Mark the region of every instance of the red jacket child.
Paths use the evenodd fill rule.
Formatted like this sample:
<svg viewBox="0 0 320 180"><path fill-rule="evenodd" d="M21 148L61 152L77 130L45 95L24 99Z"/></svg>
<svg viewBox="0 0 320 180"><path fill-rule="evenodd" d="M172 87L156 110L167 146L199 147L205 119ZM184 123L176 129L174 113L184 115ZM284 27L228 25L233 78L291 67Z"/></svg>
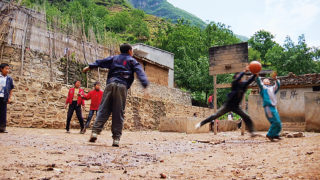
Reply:
<svg viewBox="0 0 320 180"><path fill-rule="evenodd" d="M72 104L73 99L75 90L75 88L70 88L69 91L66 101L66 104ZM78 94L82 95L80 96L78 96L77 99L77 104L80 105L84 105L84 100L81 96L82 96L86 95L84 94L84 90L80 88L79 87L79 92Z"/></svg>
<svg viewBox="0 0 320 180"><path fill-rule="evenodd" d="M104 92L100 90L96 90L96 89L91 91L86 95L83 97L87 100L91 99L90 111L91 110L98 110L100 104L102 99L103 93Z"/></svg>

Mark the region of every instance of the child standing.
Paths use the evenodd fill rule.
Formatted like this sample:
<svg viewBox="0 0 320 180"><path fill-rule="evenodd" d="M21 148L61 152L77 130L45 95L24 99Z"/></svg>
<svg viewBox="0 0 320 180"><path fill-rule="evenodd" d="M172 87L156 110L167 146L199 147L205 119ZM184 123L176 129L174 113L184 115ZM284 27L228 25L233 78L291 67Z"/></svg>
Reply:
<svg viewBox="0 0 320 180"><path fill-rule="evenodd" d="M125 105L126 103L127 91L131 86L134 80L134 74L135 72L142 85L146 89L149 84L149 82L140 64L133 57L133 50L131 45L127 44L122 44L120 47L121 54L116 56L111 56L106 58L102 60L97 60L95 63L89 64L89 67L84 68L82 72L86 72L91 69L99 67L104 68L108 68L109 70L106 89L105 88L102 100L98 110L97 116L92 129L92 133L89 141L94 143L97 139L97 136L102 130L106 122L111 114L112 112L112 126L111 128L113 136L113 142L112 146L119 147L119 143L122 132L123 126Z"/></svg>
<svg viewBox="0 0 320 180"><path fill-rule="evenodd" d="M95 84L94 82L94 90L90 91L87 95L86 94L83 98L87 100L91 99L91 101L89 115L88 115L86 123L85 122L84 133L86 130L86 128L88 128L90 124L92 118L95 112L97 113L97 111L101 102L102 97L103 95L103 91L100 90L100 82L96 82Z"/></svg>
<svg viewBox="0 0 320 180"><path fill-rule="evenodd" d="M274 141L274 139L280 139L280 138L279 134L282 128L281 120L276 107L277 101L276 94L279 90L280 86L280 81L276 79L277 74L273 73L272 77L275 81L275 85L271 86L270 84L270 80L266 78L266 79L263 80L263 84L261 83L261 79L259 76L256 80L257 83L260 89L260 95L262 96L263 100L263 105L265 112L265 114L268 120L271 124L271 125L268 132L266 136L269 140Z"/></svg>
<svg viewBox="0 0 320 180"><path fill-rule="evenodd" d="M11 103L12 89L14 88L13 80L12 79L8 74L10 70L9 64L3 63L0 66L0 72L1 70L0 77L0 133L8 133L6 129L7 115L7 104L10 103Z"/></svg>
<svg viewBox="0 0 320 180"><path fill-rule="evenodd" d="M79 81L75 81L74 86L74 88L70 88L69 91L66 101L65 109L69 103L68 114L67 112L67 117L66 130L68 134L70 129L70 124L72 116L74 112L75 111L80 124L81 129L80 132L82 135L84 132L84 121L82 115L81 106L84 106L84 99L81 97L84 96L84 90L80 88L81 84L81 82Z"/></svg>

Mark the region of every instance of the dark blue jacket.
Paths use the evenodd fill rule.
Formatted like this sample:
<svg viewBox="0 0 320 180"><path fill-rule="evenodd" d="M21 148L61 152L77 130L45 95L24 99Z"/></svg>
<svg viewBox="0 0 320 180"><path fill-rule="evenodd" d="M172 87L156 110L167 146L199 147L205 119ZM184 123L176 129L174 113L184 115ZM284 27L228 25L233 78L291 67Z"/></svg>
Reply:
<svg viewBox="0 0 320 180"><path fill-rule="evenodd" d="M136 73L138 78L141 82L142 86L146 88L149 84L149 82L140 64L133 57L128 54L122 54L115 56L111 56L101 60L97 60L93 63L89 65L90 69L100 67L109 69L107 84L114 82L126 85L128 89L130 88L134 80L134 73Z"/></svg>
<svg viewBox="0 0 320 180"><path fill-rule="evenodd" d="M240 82L241 78L243 77L245 73L243 72L241 72L238 77L234 80L233 80L232 84L231 91L228 95L228 100L227 98L226 104L227 106L232 107L239 106L240 102L241 102L246 91L249 85L253 82L256 77L256 75L251 76L247 81Z"/></svg>
<svg viewBox="0 0 320 180"><path fill-rule="evenodd" d="M3 100L5 103L8 102L9 97L10 93L10 91L14 88L13 79L9 76L7 76L6 85L5 89L4 90L4 96Z"/></svg>

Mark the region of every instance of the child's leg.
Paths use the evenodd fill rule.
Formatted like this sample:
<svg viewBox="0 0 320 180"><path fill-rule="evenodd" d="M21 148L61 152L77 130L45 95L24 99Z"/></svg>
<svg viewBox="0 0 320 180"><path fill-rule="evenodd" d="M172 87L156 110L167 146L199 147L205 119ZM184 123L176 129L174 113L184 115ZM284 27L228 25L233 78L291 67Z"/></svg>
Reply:
<svg viewBox="0 0 320 180"><path fill-rule="evenodd" d="M7 110L7 103L5 102L3 102L3 98L0 98L0 131L3 132L6 130L6 126Z"/></svg>
<svg viewBox="0 0 320 180"><path fill-rule="evenodd" d="M265 113L267 118L271 124L271 125L267 134L267 136L271 137L272 138L278 136L281 130L282 125L281 124L280 118L277 111L275 107L271 106L266 106L265 109Z"/></svg>
<svg viewBox="0 0 320 180"><path fill-rule="evenodd" d="M85 129L84 128L84 121L82 115L81 105L77 105L76 108L76 113L78 120L80 124L81 130Z"/></svg>
<svg viewBox="0 0 320 180"><path fill-rule="evenodd" d="M124 119L124 114L126 102L127 92L127 88L126 86L121 84L117 84L113 92L113 99L117 99L118 100L113 102L112 117L112 129L113 139L119 140L122 134L123 125Z"/></svg>
<svg viewBox="0 0 320 180"><path fill-rule="evenodd" d="M206 124L207 123L211 122L211 121L216 119L228 112L230 111L230 108L224 105L216 112L216 113L210 116L204 120L200 122L200 126L202 126Z"/></svg>
<svg viewBox="0 0 320 180"><path fill-rule="evenodd" d="M89 127L91 120L94 114L94 110L90 110L89 112L85 126L87 129Z"/></svg>
<svg viewBox="0 0 320 180"><path fill-rule="evenodd" d="M242 118L245 123L245 124L248 129L250 133L254 132L253 122L252 121L249 115L246 113L241 109L239 108L241 107L237 107L232 110L232 111L237 114Z"/></svg>
<svg viewBox="0 0 320 180"><path fill-rule="evenodd" d="M276 120L276 121L278 125L277 126L277 131L276 132L277 136L279 136L282 129L282 125L280 117L278 112L276 108L275 109L274 115Z"/></svg>
<svg viewBox="0 0 320 180"><path fill-rule="evenodd" d="M112 84L108 84L104 92L102 100L100 104L99 109L97 113L96 119L93 125L92 129L92 133L95 133L100 134L100 133L102 130L112 111Z"/></svg>
<svg viewBox="0 0 320 180"><path fill-rule="evenodd" d="M74 104L70 104L68 109L67 118L66 126L66 130L69 131L70 127L70 123L73 115L74 109L74 107L75 109Z"/></svg>

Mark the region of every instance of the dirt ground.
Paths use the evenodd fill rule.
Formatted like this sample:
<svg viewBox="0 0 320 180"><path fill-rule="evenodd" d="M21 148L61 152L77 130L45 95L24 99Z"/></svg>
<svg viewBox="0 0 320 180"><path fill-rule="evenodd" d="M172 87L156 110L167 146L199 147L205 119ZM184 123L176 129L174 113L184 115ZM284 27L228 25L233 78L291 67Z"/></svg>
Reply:
<svg viewBox="0 0 320 180"><path fill-rule="evenodd" d="M165 133L154 131L124 132L121 141L120 148L111 147L112 140L110 131L103 131L96 143L88 143L90 131L83 135L77 130L71 130L71 134L67 134L64 130L40 129L8 128L9 134L0 134L0 179L160 179L161 173L168 179L320 179L320 134L314 133L304 133L305 137L299 138L285 138L279 142L270 142L264 137L250 138L248 134L241 136L240 131L219 133L217 136L212 133L202 134ZM264 135L265 131L258 134Z"/></svg>

